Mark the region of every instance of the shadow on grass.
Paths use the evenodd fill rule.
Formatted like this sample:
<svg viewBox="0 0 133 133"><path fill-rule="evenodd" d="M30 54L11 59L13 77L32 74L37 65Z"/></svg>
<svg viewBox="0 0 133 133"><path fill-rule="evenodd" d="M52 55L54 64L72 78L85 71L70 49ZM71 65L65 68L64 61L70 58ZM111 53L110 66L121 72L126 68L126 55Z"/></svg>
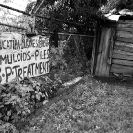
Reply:
<svg viewBox="0 0 133 133"><path fill-rule="evenodd" d="M119 79L121 78L115 77L104 77L94 76L94 80L95 79L103 83L108 83L110 85L115 85L124 86L128 89L131 89L133 85L133 78Z"/></svg>

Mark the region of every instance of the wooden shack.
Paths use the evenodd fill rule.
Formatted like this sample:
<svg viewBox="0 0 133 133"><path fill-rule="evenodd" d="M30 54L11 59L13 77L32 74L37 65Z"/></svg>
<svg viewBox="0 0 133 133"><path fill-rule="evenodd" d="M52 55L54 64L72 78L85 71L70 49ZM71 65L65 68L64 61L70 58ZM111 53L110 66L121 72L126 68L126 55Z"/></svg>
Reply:
<svg viewBox="0 0 133 133"><path fill-rule="evenodd" d="M92 58L92 74L98 76L108 77L112 75L113 74L120 74L124 76L132 76L133 74L133 17L131 16L119 16L119 19L115 21L116 20L108 20L103 23L104 24L99 25L96 31L96 35L95 36L93 49Z"/></svg>

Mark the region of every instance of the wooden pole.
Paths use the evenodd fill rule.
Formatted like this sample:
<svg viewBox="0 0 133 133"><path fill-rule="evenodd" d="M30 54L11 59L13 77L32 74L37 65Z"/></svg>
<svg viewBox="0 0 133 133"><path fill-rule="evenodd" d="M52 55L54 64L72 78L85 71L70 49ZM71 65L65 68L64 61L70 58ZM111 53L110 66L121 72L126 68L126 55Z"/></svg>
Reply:
<svg viewBox="0 0 133 133"><path fill-rule="evenodd" d="M7 24L1 23L0 21L0 25L6 26L19 29L26 30L28 30L22 27L15 26Z"/></svg>
<svg viewBox="0 0 133 133"><path fill-rule="evenodd" d="M93 38L95 36L90 36L88 35L75 33L65 32L58 32L58 35L73 35L85 37ZM43 32L41 33L44 34L42 33L46 34L54 34L54 32L50 32L45 31Z"/></svg>

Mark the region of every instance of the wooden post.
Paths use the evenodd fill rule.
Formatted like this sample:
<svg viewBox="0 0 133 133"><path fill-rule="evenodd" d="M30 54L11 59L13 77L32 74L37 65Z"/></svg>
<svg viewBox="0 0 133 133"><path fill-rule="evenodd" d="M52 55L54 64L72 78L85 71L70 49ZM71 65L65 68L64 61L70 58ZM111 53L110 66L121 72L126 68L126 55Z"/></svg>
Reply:
<svg viewBox="0 0 133 133"><path fill-rule="evenodd" d="M91 75L95 74L96 65L97 59L97 55L99 47L100 38L100 34L101 30L100 32L101 29L97 27L95 31L95 37L94 35L93 45L92 58L91 71Z"/></svg>
<svg viewBox="0 0 133 133"><path fill-rule="evenodd" d="M112 40L114 31L112 28L103 27L102 30L101 36L99 49L98 54L96 65L95 75L99 76L103 76L108 77L109 75L110 68L111 64L109 64L109 54L110 56L112 52L109 50L112 50L110 46L112 46L114 41Z"/></svg>
<svg viewBox="0 0 133 133"><path fill-rule="evenodd" d="M108 64L110 66L109 71L109 76L113 75L110 73L112 64L112 59L114 50L114 46L116 39L116 28L112 28L112 33L110 41L110 45L109 49L111 49L109 51Z"/></svg>

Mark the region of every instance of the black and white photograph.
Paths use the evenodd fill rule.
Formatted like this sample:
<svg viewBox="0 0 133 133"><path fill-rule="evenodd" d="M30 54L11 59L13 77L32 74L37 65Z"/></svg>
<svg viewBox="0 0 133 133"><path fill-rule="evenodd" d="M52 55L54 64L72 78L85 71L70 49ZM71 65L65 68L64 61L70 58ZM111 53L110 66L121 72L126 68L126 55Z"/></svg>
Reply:
<svg viewBox="0 0 133 133"><path fill-rule="evenodd" d="M0 133L133 133L133 37L133 0L0 0Z"/></svg>

